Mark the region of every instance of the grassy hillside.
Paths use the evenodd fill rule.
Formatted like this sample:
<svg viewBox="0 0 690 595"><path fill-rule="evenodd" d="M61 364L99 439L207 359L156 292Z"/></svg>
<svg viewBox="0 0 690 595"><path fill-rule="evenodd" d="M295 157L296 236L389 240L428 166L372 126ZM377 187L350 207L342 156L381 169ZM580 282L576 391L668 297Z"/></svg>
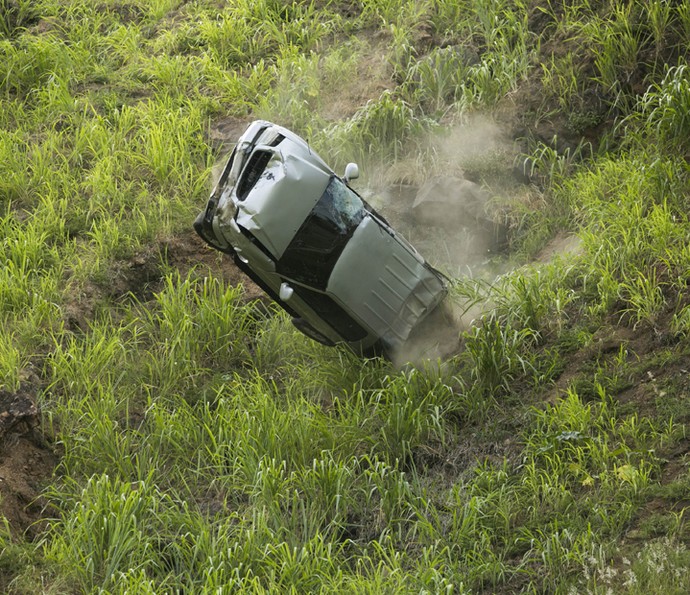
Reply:
<svg viewBox="0 0 690 595"><path fill-rule="evenodd" d="M62 0L0 0L0 404L27 402L39 406L0 435L0 591L12 593L223 593L228 592L437 593L690 593L688 428L690 417L689 192L690 188L690 1L331 0L289 3L275 0L106 0L97 3ZM460 347L450 358L400 368L317 345L302 335L223 259L195 238L190 224L207 199L215 166L247 123L260 116L296 130L336 167L358 160L365 176L357 186L382 197L392 188L421 184L439 173L464 175L490 192L492 216L509 231L505 252L476 267L454 267L453 232L433 232L427 256L441 259L453 277L452 304L473 322L460 332ZM384 214L400 206L380 198Z"/></svg>

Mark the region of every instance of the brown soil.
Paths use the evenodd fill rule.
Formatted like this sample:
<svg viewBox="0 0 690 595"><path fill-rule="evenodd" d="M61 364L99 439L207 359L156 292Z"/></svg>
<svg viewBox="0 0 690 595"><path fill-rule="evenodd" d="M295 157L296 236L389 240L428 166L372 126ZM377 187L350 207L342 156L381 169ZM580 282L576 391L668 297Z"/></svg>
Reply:
<svg viewBox="0 0 690 595"><path fill-rule="evenodd" d="M209 275L222 279L229 285L243 285L246 300L263 299L264 293L234 265L231 258L209 247L191 230L174 237L164 238L147 246L128 259L115 262L108 271L105 282L90 282L80 285L71 292L71 298L63 306L67 329L74 331L85 331L99 308L118 302L135 299L142 302L147 302L163 289L166 276L172 271L178 271L182 279L191 274L202 278Z"/></svg>
<svg viewBox="0 0 690 595"><path fill-rule="evenodd" d="M59 458L53 446L48 443L38 428L38 412L34 392L30 386L24 384L16 392L0 391L0 516L6 518L13 535L25 534L31 539L39 533L42 527L41 519L46 515L45 504L40 496L43 488L52 475Z"/></svg>

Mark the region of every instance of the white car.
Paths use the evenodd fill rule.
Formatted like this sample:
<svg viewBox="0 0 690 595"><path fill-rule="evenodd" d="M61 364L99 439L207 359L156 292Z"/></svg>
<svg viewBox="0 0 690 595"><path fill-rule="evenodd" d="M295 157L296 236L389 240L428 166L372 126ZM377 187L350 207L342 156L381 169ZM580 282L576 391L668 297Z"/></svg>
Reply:
<svg viewBox="0 0 690 595"><path fill-rule="evenodd" d="M195 230L211 246L232 256L237 266L262 288L290 314L296 327L314 340L329 345L344 344L362 356L383 355L390 357L408 341L412 332L439 304L447 294L446 278L432 266L347 184L359 175L356 164L348 164L344 178L337 176L303 139L286 129L265 121L254 121L238 141L206 206L194 223Z"/></svg>

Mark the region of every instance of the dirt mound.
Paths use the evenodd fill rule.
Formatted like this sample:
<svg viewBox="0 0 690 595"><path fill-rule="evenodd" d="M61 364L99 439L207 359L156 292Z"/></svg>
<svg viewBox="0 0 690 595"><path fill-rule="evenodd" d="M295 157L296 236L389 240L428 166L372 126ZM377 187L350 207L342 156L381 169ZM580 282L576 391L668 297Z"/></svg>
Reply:
<svg viewBox="0 0 690 595"><path fill-rule="evenodd" d="M242 283L245 287L248 300L262 296L261 290L248 279L234 264L231 258L207 246L192 230L179 235L163 239L156 243L148 246L128 260L115 263L112 268L112 281L108 290L111 296L118 299L132 295L143 301L150 299L154 294L162 289L165 276L172 271L177 271L183 278L195 269L200 276L211 275L221 278L229 285L236 285Z"/></svg>
<svg viewBox="0 0 690 595"><path fill-rule="evenodd" d="M6 518L13 535L27 534L29 538L35 537L41 530L41 519L45 517L45 503L40 495L43 488L52 475L58 462L58 457L51 445L46 442L38 427L39 412L36 404L35 391L29 386L23 385L15 392L0 390L0 515Z"/></svg>
<svg viewBox="0 0 690 595"><path fill-rule="evenodd" d="M179 271L182 276L188 275L189 271L195 268L202 274L211 274L224 280L226 284L231 285L243 284L247 299L256 299L264 296L263 291L235 266L231 258L206 245L195 232L191 231L162 242L158 248L166 267Z"/></svg>
<svg viewBox="0 0 690 595"><path fill-rule="evenodd" d="M167 237L148 245L127 259L113 262L102 280L89 280L73 290L68 300L63 307L67 329L85 331L96 312L104 303L110 304L133 299L146 303L163 289L166 276L176 270L183 279L194 270L201 277L212 275L221 279L228 285L243 284L247 301L265 297L263 292L236 267L231 258L209 247L191 229L176 236Z"/></svg>

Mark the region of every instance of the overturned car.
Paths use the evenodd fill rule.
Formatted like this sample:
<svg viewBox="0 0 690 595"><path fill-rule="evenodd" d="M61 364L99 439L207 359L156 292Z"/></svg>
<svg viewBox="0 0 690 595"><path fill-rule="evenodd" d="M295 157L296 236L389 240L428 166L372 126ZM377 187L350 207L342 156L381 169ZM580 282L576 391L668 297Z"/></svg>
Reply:
<svg viewBox="0 0 690 595"><path fill-rule="evenodd" d="M362 356L383 355L391 357L403 347L419 324L440 304L447 294L446 280L441 273L429 265L409 243L402 237L347 184L358 175L357 165L348 164L344 177L337 176L303 139L286 129L265 121L254 121L246 130L237 143L206 206L193 223L197 233L211 246L230 255L238 267L290 314L296 327L309 337L326 345L344 344Z"/></svg>

